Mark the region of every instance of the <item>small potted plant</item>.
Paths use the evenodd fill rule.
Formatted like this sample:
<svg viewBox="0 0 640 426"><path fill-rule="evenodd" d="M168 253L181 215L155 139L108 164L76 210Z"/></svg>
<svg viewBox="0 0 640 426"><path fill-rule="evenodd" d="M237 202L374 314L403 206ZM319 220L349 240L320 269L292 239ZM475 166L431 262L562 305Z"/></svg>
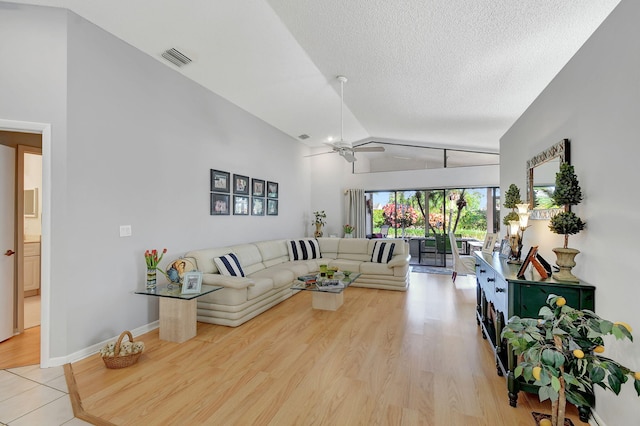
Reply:
<svg viewBox="0 0 640 426"><path fill-rule="evenodd" d="M325 225L326 214L324 210L322 211L316 211L313 213L315 217L313 224L315 224L316 229L314 233L314 237L318 238L323 236L322 226Z"/></svg>
<svg viewBox="0 0 640 426"><path fill-rule="evenodd" d="M555 204L564 206L564 211L556 215L550 220L549 227L553 233L564 235L564 245L560 248L554 248L553 250L557 257L556 263L560 269L558 273L553 274L554 278L560 281L576 282L580 281L571 273L571 268L576 265L574 258L581 251L568 247L568 241L569 235L577 234L585 228L585 223L574 213L570 211L570 206L579 204L582 200L582 194L577 177L574 172L574 167L567 162L560 164L560 170L556 175L555 189L552 198Z"/></svg>
<svg viewBox="0 0 640 426"><path fill-rule="evenodd" d="M511 226L510 222L519 221L519 216L516 211L517 205L522 203L522 201L519 188L515 184L511 184L505 194L505 198L504 207L512 209L503 219L503 223L506 227L508 240L511 248L510 261L517 262L520 258L522 245L517 234L513 235L510 233Z"/></svg>
<svg viewBox="0 0 640 426"><path fill-rule="evenodd" d="M343 228L345 236L345 238L352 238L352 234L355 229L356 228L349 224L345 224Z"/></svg>
<svg viewBox="0 0 640 426"><path fill-rule="evenodd" d="M616 361L602 355L605 351L603 336L612 335L617 339L633 339L630 326L623 322L612 322L601 318L593 312L587 309L577 310L568 306L565 297L551 294L547 299L547 306L543 306L539 312L540 319L511 317L501 332L501 338L506 340L515 353L522 360L514 369L514 375L540 386L538 393L540 401L550 400L552 402L551 421L546 423L553 426L563 426L567 401L579 407L592 407L594 401L593 394L595 385L619 395L622 385L630 379L634 380L634 388L640 397L640 372L634 372Z"/></svg>

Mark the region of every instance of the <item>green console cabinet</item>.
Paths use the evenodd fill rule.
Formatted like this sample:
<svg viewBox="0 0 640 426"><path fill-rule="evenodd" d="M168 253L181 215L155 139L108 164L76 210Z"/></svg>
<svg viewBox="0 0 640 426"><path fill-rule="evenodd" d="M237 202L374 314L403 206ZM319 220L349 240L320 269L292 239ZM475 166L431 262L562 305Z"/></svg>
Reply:
<svg viewBox="0 0 640 426"><path fill-rule="evenodd" d="M531 271L527 271L522 279L517 277L520 265L510 264L496 253L492 255L476 251L477 302L476 319L481 329L483 338L487 339L495 353L496 366L498 375L506 375L509 401L511 406L516 407L518 391L537 392L538 387L521 379L516 379L513 372L517 364L517 358L500 335L506 321L513 316L524 318L537 318L539 309L546 304L548 295L553 294L565 297L568 305L577 309L589 309L595 311L595 287L589 284L560 282L550 278L544 280L536 279ZM578 407L581 421L587 422L590 415L590 407ZM590 401L593 395L585 395Z"/></svg>

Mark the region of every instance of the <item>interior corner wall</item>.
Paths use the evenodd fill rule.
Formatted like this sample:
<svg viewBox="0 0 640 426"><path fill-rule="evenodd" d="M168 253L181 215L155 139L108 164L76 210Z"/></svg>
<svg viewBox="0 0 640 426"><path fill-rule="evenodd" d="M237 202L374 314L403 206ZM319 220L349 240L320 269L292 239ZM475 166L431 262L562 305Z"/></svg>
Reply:
<svg viewBox="0 0 640 426"><path fill-rule="evenodd" d="M0 3L0 38L12 42L0 44L0 57L7 66L0 67L0 118L52 123L51 242L51 357L62 359L87 347L157 320L157 300L132 293L142 285L145 271L144 254L145 249L169 249L162 264L192 249L230 245L253 241L304 235L309 206L310 173L300 160L309 150L288 136L190 80L171 67L143 53L67 10ZM210 169L216 169L279 183L278 216L210 216ZM119 237L119 225L132 225L132 237Z"/></svg>
<svg viewBox="0 0 640 426"><path fill-rule="evenodd" d="M639 253L634 237L640 208L640 199L633 189L637 181L640 146L637 142L640 128L640 27L636 24L640 18L640 2L623 0L592 36L504 136L501 140L500 186L503 194L511 183L516 183L524 197L526 160L564 138L571 140L571 158L584 195L584 201L571 209L587 223L585 231L569 237L569 246L580 250L573 273L585 282L596 286L596 312L605 319L628 322L635 330L640 330L640 320L637 313L640 290L631 273ZM640 403L631 381L624 385L620 396L597 389L595 411L608 426L637 424L640 414ZM524 233L524 246L540 245L544 258L556 260L551 248L562 246L563 237L548 231L548 221L530 221L534 225ZM605 356L615 359L635 371L640 370L640 343L620 342L611 339L606 342Z"/></svg>

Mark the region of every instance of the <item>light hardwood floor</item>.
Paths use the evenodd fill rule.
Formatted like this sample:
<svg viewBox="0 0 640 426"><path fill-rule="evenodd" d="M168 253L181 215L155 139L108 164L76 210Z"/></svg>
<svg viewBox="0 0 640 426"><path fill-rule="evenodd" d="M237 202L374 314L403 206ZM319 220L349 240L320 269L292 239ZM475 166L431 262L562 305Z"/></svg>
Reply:
<svg viewBox="0 0 640 426"><path fill-rule="evenodd" d="M97 355L75 363L71 367L82 406L75 407L97 424L140 425L388 425L486 425L535 426L531 411L549 412L548 404L540 404L535 395L520 394L518 408L509 407L505 379L497 375L492 353L475 322L475 277L459 277L455 286L449 275L412 274L409 292L352 288L346 289L344 305L336 312L312 310L310 292L302 292L237 328L198 323L198 336L182 344L159 341L157 330L137 338L145 342L146 350L136 365L121 370L108 370ZM575 425L582 425L573 406L567 409Z"/></svg>
<svg viewBox="0 0 640 426"><path fill-rule="evenodd" d="M0 343L0 369L5 369L30 365L40 364L40 327L36 326L25 330L22 334L12 337L4 342Z"/></svg>

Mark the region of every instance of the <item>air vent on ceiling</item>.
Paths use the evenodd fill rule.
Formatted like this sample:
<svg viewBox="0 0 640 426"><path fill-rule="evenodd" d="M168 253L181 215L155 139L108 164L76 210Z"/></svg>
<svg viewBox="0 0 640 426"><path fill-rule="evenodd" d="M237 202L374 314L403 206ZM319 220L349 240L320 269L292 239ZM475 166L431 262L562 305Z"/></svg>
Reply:
<svg viewBox="0 0 640 426"><path fill-rule="evenodd" d="M171 48L162 53L162 57L166 59L175 65L179 67L189 64L192 60L175 48Z"/></svg>
<svg viewBox="0 0 640 426"><path fill-rule="evenodd" d="M305 140L309 138L310 136L306 134L302 134L297 137L301 140Z"/></svg>

